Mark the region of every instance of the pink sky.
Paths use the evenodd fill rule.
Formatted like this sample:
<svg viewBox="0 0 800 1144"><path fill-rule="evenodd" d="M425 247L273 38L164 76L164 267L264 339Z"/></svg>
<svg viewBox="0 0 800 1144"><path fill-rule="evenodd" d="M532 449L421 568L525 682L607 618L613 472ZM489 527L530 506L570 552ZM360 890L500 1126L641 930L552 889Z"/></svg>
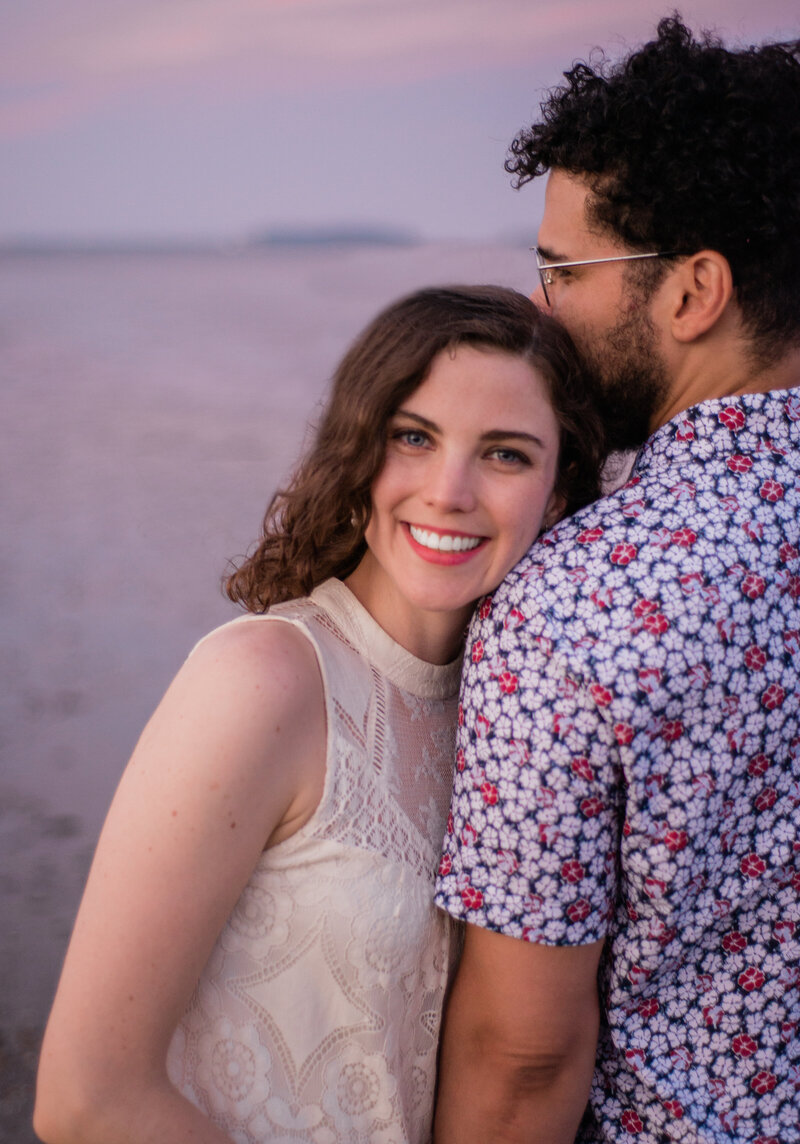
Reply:
<svg viewBox="0 0 800 1144"><path fill-rule="evenodd" d="M535 111L541 89L557 81L562 69L600 43L613 53L644 39L671 5L630 0L283 0L29 0L3 9L0 41L0 236L240 235L272 225L341 222L395 223L434 237L488 237L530 226L531 201L510 193L501 165L509 139ZM800 34L795 0L696 0L681 7L689 25L715 27L729 40L744 42Z"/></svg>

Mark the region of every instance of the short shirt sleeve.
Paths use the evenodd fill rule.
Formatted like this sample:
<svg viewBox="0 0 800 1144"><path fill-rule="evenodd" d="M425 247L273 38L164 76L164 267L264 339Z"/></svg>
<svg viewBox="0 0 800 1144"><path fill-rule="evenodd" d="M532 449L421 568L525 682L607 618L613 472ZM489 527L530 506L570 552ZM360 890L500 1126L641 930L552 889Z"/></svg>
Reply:
<svg viewBox="0 0 800 1144"><path fill-rule="evenodd" d="M603 716L602 698L583 667L572 666L548 636L546 622L520 595L501 588L494 600L483 600L470 629L462 686L454 791L437 884L436 903L453 916L495 931L538 943L576 945L603 938L616 903L621 789L615 730Z"/></svg>

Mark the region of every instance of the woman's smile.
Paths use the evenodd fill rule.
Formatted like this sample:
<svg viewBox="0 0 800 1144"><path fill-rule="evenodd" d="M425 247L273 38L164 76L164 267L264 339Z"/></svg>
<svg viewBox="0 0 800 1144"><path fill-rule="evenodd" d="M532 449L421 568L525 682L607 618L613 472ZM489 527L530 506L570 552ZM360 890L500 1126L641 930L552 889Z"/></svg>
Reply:
<svg viewBox="0 0 800 1144"><path fill-rule="evenodd" d="M412 546L422 558L438 563L451 564L468 560L475 551L486 542L486 537L436 529L403 522L403 527L408 530L409 539Z"/></svg>

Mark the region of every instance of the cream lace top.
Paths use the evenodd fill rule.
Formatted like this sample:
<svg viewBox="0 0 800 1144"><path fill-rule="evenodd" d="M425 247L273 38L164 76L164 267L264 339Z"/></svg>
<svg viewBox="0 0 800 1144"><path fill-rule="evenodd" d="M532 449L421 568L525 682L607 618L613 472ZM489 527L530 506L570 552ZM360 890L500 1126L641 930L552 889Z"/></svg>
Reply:
<svg viewBox="0 0 800 1144"><path fill-rule="evenodd" d="M340 580L328 580L308 598L279 605L263 616L247 616L233 622L289 622L301 629L314 645L322 673L327 713L327 772L322 800L310 821L293 836L263 854L220 936L168 1051L170 1080L238 1144L273 1142L320 1144L424 1144L430 1137L437 1043L443 998L456 948L454 924L432 905L432 886L449 804L460 663L437 667L415 658L386 635Z"/></svg>

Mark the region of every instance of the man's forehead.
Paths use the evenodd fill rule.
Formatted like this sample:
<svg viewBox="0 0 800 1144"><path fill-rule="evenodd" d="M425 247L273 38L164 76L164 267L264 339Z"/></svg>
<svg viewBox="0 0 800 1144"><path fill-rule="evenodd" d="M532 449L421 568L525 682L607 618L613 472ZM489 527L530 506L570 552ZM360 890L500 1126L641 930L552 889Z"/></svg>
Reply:
<svg viewBox="0 0 800 1144"><path fill-rule="evenodd" d="M538 234L537 245L543 256L549 261L567 261L584 257L600 256L604 253L615 253L620 244L614 242L611 236L604 234L591 224L588 211L591 190L587 182L579 176L560 169L554 169L548 175L545 193L545 206Z"/></svg>

